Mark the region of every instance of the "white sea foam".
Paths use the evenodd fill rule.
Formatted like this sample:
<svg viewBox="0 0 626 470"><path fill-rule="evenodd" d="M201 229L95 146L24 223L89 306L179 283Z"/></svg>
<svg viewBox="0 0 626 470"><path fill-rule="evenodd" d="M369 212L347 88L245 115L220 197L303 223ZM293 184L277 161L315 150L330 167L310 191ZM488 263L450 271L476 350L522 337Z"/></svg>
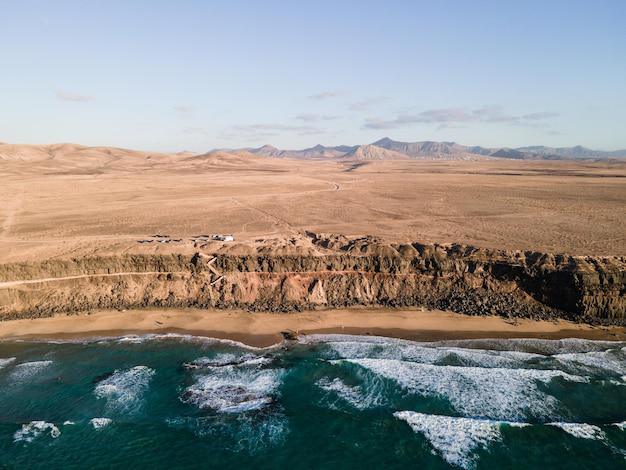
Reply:
<svg viewBox="0 0 626 470"><path fill-rule="evenodd" d="M618 349L612 349L605 351L594 351L583 353L571 353L555 355L554 358L568 366L575 366L579 365L611 372L621 375L626 374L626 347Z"/></svg>
<svg viewBox="0 0 626 470"><path fill-rule="evenodd" d="M445 354L435 348L422 347L418 345L405 342L398 342L394 341L387 343L363 341L339 341L335 342L326 342L327 345L330 349L330 358L366 358L397 359L408 360L418 362L433 363L441 359Z"/></svg>
<svg viewBox="0 0 626 470"><path fill-rule="evenodd" d="M17 364L13 369L9 377L11 381L16 383L20 383L28 381L34 378L52 364L52 361L48 360L44 360L42 361L34 361Z"/></svg>
<svg viewBox="0 0 626 470"><path fill-rule="evenodd" d="M220 344L232 346L243 349L254 350L270 350L279 347L281 343L266 347L257 347L233 340L221 338L217 338L187 334L169 333L158 334L154 333L147 333L139 335L134 334L121 336L95 336L87 338L55 339L33 339L23 340L19 339L11 340L13 342L25 343L64 344L108 344L112 343L119 344L140 344L152 341L157 341L170 340L182 342L188 342L200 344Z"/></svg>
<svg viewBox="0 0 626 470"><path fill-rule="evenodd" d="M370 395L364 395L363 390L358 386L351 386L347 384L339 378L331 380L328 378L323 378L316 382L316 385L323 390L333 394L356 408L361 409L367 408L374 405L378 397Z"/></svg>
<svg viewBox="0 0 626 470"><path fill-rule="evenodd" d="M14 442L25 442L29 443L43 434L48 433L50 437L55 438L59 437L61 433L57 426L51 423L44 421L31 421L30 423L22 425L22 428L14 433Z"/></svg>
<svg viewBox="0 0 626 470"><path fill-rule="evenodd" d="M597 426L584 423L574 423L554 422L547 425L557 427L559 428L575 437L585 439L604 440L606 437L603 431Z"/></svg>
<svg viewBox="0 0 626 470"><path fill-rule="evenodd" d="M90 423L94 429L100 429L109 425L113 422L110 418L101 417L97 417L99 418L93 418L89 421L89 425Z"/></svg>
<svg viewBox="0 0 626 470"><path fill-rule="evenodd" d="M169 333L161 334L126 335L121 337L98 338L98 342L105 343L113 341L117 343L124 343L139 344L152 341L156 341L173 340L181 342L185 342L207 344L222 344L236 347L241 349L254 350L261 350L274 348L276 346L271 346L267 348L261 348L249 345L233 340L221 338L217 338L187 334Z"/></svg>
<svg viewBox="0 0 626 470"><path fill-rule="evenodd" d="M221 353L213 357L202 357L188 363L184 363L184 367L190 369L198 369L210 367L219 367L231 365L237 365L245 363L248 365L255 365L268 364L272 360L268 358L255 356L254 354L243 354L243 355L232 353Z"/></svg>
<svg viewBox="0 0 626 470"><path fill-rule="evenodd" d="M70 425L75 425L75 422L70 420L67 420L63 422L64 427L65 426Z"/></svg>
<svg viewBox="0 0 626 470"><path fill-rule="evenodd" d="M308 335L302 335L298 336L298 342L304 344L311 344L335 342L356 342L385 344L396 343L420 344L409 340L379 336L367 335L368 336L340 334L310 334Z"/></svg>
<svg viewBox="0 0 626 470"><path fill-rule="evenodd" d="M5 367L9 364L13 362L17 358L13 357L8 357L10 358L0 358L0 369L4 368Z"/></svg>
<svg viewBox="0 0 626 470"><path fill-rule="evenodd" d="M428 396L435 396L447 398L456 410L470 416L517 421L523 420L528 417L545 418L557 416L558 400L542 392L537 388L537 382L548 382L557 377L570 381L585 382L586 378L568 374L562 371L546 370L489 368L448 366L440 366L385 359L353 359L344 361L359 365L381 376L395 381L410 392Z"/></svg>
<svg viewBox="0 0 626 470"><path fill-rule="evenodd" d="M617 423L613 423L613 426L615 426L619 428L619 429L623 431L626 430L626 421L624 421Z"/></svg>
<svg viewBox="0 0 626 470"><path fill-rule="evenodd" d="M263 408L273 402L274 397L281 382L282 369L265 369L260 367L265 364L257 359L253 359L236 365L229 365L218 367L209 367L205 370L209 372L198 376L196 383L187 388L181 399L184 402L193 404L201 408L209 408L222 413L239 413Z"/></svg>
<svg viewBox="0 0 626 470"><path fill-rule="evenodd" d="M495 367L518 368L529 367L529 361L544 359L542 355L516 351L494 351L475 349L466 349L455 347L446 348L440 347L427 347L404 341L385 344L378 342L352 341L326 342L331 350L330 357L351 358L364 358L397 359L408 361L431 364L445 364L453 362L459 365L465 365L483 367Z"/></svg>
<svg viewBox="0 0 626 470"><path fill-rule="evenodd" d="M107 400L107 405L113 408L126 411L130 411L134 410L140 405L142 396L147 389L154 374L154 370L146 366L137 366L127 370L116 370L112 375L101 381L97 384L94 390L96 397Z"/></svg>
<svg viewBox="0 0 626 470"><path fill-rule="evenodd" d="M464 348L475 348L491 350L505 350L529 352L545 355L549 355L571 353L582 353L594 351L604 351L608 349L618 348L626 346L625 342L591 340L575 338L569 338L557 340L553 340L532 338L520 338L516 339L482 339L460 340L448 340L431 343L432 346L438 346L451 347L456 346Z"/></svg>
<svg viewBox="0 0 626 470"><path fill-rule="evenodd" d="M310 335L304 335L298 338L299 342L307 344L338 342L354 342L374 344L396 345L398 344L415 345L432 348L441 347L445 349L456 347L464 349L499 351L510 351L525 352L533 354L546 355L569 353L583 353L593 351L604 351L610 349L626 347L626 342L604 341L570 338L554 340L531 338L520 338L506 339L502 338L455 340L447 340L431 342L421 342L377 336L367 336L336 334L314 334Z"/></svg>
<svg viewBox="0 0 626 470"><path fill-rule="evenodd" d="M502 368L518 368L529 367L529 361L542 360L545 356L538 354L519 351L510 351L506 350L500 351L473 349L466 349L453 347L451 348L440 348L458 357L458 362L464 365L469 365L481 367Z"/></svg>
<svg viewBox="0 0 626 470"><path fill-rule="evenodd" d="M414 432L423 434L433 447L440 453L441 457L449 463L464 468L472 468L476 460L475 451L479 448L486 448L489 443L501 440L500 421L453 417L425 414L409 411L394 412L395 417L408 423Z"/></svg>

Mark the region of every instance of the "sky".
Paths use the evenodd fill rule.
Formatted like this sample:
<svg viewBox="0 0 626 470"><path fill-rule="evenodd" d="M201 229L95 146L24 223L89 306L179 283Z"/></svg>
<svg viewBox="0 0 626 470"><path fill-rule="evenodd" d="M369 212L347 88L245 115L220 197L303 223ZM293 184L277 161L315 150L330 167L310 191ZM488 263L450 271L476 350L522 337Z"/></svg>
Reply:
<svg viewBox="0 0 626 470"><path fill-rule="evenodd" d="M237 1L59 1L0 0L0 141L15 143L73 142L88 145L106 145L156 151L205 151L215 148L251 147L269 143L282 148L304 148L320 143L329 145L369 143L386 136L401 141L454 141L469 145L518 147L523 145L584 146L607 151L626 147L626 0L469 1L348 1Z"/></svg>

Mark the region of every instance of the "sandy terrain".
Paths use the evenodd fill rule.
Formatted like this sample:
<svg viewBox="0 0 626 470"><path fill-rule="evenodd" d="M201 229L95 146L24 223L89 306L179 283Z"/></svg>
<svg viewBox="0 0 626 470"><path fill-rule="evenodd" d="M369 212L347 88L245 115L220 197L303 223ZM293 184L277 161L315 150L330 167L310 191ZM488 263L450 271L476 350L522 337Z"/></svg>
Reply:
<svg viewBox="0 0 626 470"><path fill-rule="evenodd" d="M626 255L626 163L557 162L493 160L470 162L389 161L373 162L318 161L312 162L226 154L192 157L188 154L172 155L70 145L50 146L0 145L0 263L102 254L171 252L192 253L196 247L189 238L198 234L233 233L238 241L277 237L298 239L304 230L352 235L374 234L388 241L458 242L490 247L590 255ZM141 244L137 241L157 233L167 234L182 241L168 244Z"/></svg>
<svg viewBox="0 0 626 470"><path fill-rule="evenodd" d="M32 338L81 338L135 334L175 332L238 340L250 345L267 346L282 341L282 332L293 334L328 333L367 334L418 340L432 340L509 337L529 337L554 339L575 337L593 339L626 340L626 327L601 328L564 321L545 321L519 320L513 323L500 317L487 316L473 317L439 311L373 309L350 309L306 312L289 314L251 313L238 310L173 310L101 311L90 314L74 315L60 315L45 319L0 321L0 339Z"/></svg>

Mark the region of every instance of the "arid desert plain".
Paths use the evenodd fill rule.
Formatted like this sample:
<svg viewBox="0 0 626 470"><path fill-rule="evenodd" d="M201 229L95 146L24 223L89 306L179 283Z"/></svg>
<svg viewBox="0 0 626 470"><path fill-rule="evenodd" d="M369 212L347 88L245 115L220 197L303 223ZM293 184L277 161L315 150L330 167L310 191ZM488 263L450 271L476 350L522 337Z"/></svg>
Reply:
<svg viewBox="0 0 626 470"><path fill-rule="evenodd" d="M324 309L353 308L362 320L370 308L406 309L410 318L422 311L444 311L481 316L621 325L625 301L621 289L626 248L626 162L618 160L517 161L503 158L386 160L318 158L314 159L274 158L245 151L215 151L198 155L187 152L168 154L66 144L41 146L0 144L1 199L0 240L0 312L6 321L59 315L153 308L284 312L317 310L319 329L324 328ZM420 329L403 318L378 316L378 328ZM154 318L152 329L181 328L181 313L172 324ZM202 327L207 331L220 330L218 316L208 317ZM296 315L281 328L299 332L302 326ZM455 322L441 316L440 330L455 331ZM84 327L85 331L115 329L105 322ZM125 315L126 323L126 331L139 329L131 315ZM5 336L17 336L19 331L5 323ZM61 325L52 326L49 333L63 333ZM574 323L560 326L560 330L574 330ZM484 335L500 331L491 324ZM326 328L340 328L331 321ZM620 327L611 334L624 334Z"/></svg>
<svg viewBox="0 0 626 470"><path fill-rule="evenodd" d="M479 161L306 161L260 157L252 154L216 152L207 155L150 153L109 148L89 148L69 144L46 146L0 145L0 262L40 261L51 258L133 253L190 253L196 249L191 239L201 234L226 233L236 236L229 250L262 238L280 244L290 239L296 251L305 231L355 236L374 235L388 242L459 243L488 248L537 251L575 255L626 255L626 161L518 161L492 158ZM165 234L181 242L143 244L138 242L157 234Z"/></svg>

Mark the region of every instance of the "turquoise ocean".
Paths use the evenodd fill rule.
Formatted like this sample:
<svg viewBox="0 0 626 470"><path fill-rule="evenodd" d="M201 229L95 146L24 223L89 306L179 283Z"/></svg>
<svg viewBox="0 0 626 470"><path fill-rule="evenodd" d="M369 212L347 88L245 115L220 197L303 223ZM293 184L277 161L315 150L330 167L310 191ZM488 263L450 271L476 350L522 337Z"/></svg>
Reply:
<svg viewBox="0 0 626 470"><path fill-rule="evenodd" d="M416 342L372 336L310 335L297 342L261 349L226 340L169 334L58 342L0 342L0 468L256 468L354 468L601 469L626 469L626 343L579 340L500 339L429 342Z"/></svg>

